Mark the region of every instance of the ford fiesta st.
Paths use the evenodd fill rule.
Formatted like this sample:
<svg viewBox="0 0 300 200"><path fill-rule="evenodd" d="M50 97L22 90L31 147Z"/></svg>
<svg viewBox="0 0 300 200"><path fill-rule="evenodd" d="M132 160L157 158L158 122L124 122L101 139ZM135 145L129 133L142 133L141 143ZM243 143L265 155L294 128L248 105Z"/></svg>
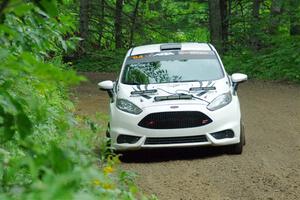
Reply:
<svg viewBox="0 0 300 200"><path fill-rule="evenodd" d="M229 145L231 153L241 154L245 140L244 130L241 117L239 100L237 94L238 84L247 80L247 75L237 73L228 75L216 50L211 44L203 43L167 43L141 46L130 49L125 58L119 77L115 82L105 81L98 83L99 88L107 91L110 97L110 117L107 135L111 140L111 146L117 150L133 150L145 148L186 147L210 145L215 146Z"/></svg>

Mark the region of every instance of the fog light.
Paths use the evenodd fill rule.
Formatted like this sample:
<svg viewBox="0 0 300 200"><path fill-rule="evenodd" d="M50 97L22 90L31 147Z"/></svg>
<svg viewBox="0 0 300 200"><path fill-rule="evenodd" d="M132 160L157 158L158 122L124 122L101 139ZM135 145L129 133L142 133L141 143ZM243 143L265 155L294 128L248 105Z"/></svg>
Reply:
<svg viewBox="0 0 300 200"><path fill-rule="evenodd" d="M119 135L117 138L117 143L122 144L126 143L131 144L133 144L137 142L137 141L141 138L137 136L125 135Z"/></svg>
<svg viewBox="0 0 300 200"><path fill-rule="evenodd" d="M233 138L234 136L234 132L231 130L226 130L222 131L213 133L210 134L216 139L220 139L229 138Z"/></svg>

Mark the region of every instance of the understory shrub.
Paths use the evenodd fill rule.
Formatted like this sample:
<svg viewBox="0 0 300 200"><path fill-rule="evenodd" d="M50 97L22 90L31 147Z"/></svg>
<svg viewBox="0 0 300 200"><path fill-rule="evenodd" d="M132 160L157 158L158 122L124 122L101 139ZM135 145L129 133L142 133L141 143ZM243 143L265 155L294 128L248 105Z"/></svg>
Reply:
<svg viewBox="0 0 300 200"><path fill-rule="evenodd" d="M4 11L4 16L0 20L0 199L38 200L69 199L134 199L138 196L144 198L139 192L133 181L135 176L131 173L121 170L118 166L118 156L108 153L105 140L102 136L103 126L94 124L90 126L92 122L74 114L74 104L70 101L68 88L82 81L83 77L78 77L74 71L70 70L68 65L62 63L62 54L74 49L79 38L74 35L75 27L72 13L60 12L64 5L58 7L56 1L41 1L37 4L15 0L11 1Z"/></svg>

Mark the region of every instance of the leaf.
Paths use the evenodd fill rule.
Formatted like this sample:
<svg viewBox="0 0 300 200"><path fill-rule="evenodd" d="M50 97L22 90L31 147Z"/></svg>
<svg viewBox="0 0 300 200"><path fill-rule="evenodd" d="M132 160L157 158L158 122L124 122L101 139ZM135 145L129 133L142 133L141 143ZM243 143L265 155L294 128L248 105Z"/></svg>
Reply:
<svg viewBox="0 0 300 200"><path fill-rule="evenodd" d="M70 159L67 155L67 153L54 144L53 143L51 149L49 153L49 157L52 167L54 171L54 172L59 173L63 173L70 170L72 167L72 163Z"/></svg>
<svg viewBox="0 0 300 200"><path fill-rule="evenodd" d="M61 36L59 36L59 40L65 52L67 52L67 47L66 43Z"/></svg>
<svg viewBox="0 0 300 200"><path fill-rule="evenodd" d="M12 114L4 112L4 108L0 105L0 116L1 116L3 120L1 124L0 125L0 143L4 143L9 140L13 137L15 133L14 126L14 116Z"/></svg>
<svg viewBox="0 0 300 200"><path fill-rule="evenodd" d="M17 129L22 139L23 139L29 134L32 132L32 123L26 114L22 111L16 116L16 121Z"/></svg>
<svg viewBox="0 0 300 200"><path fill-rule="evenodd" d="M42 9L46 11L51 17L54 17L58 15L58 11L57 4L55 0L42 0L40 3Z"/></svg>
<svg viewBox="0 0 300 200"><path fill-rule="evenodd" d="M7 57L9 55L9 51L6 49L2 49L1 47L0 52L0 61Z"/></svg>
<svg viewBox="0 0 300 200"><path fill-rule="evenodd" d="M34 8L32 4L26 3L19 3L18 5L13 8L13 12L18 16L22 16L24 15Z"/></svg>

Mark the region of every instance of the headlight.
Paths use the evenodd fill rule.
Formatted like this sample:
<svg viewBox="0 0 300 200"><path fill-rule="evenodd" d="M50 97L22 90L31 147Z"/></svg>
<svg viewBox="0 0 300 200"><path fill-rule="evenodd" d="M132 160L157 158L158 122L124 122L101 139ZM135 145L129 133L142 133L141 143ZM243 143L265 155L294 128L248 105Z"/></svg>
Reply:
<svg viewBox="0 0 300 200"><path fill-rule="evenodd" d="M207 107L208 110L214 111L223 107L229 104L232 100L232 96L230 92L226 93L225 93L215 98Z"/></svg>
<svg viewBox="0 0 300 200"><path fill-rule="evenodd" d="M131 113L132 114L136 114L136 115L141 113L142 111L142 109L141 109L137 106L131 102L125 99L117 99L116 104L117 108L125 112Z"/></svg>

